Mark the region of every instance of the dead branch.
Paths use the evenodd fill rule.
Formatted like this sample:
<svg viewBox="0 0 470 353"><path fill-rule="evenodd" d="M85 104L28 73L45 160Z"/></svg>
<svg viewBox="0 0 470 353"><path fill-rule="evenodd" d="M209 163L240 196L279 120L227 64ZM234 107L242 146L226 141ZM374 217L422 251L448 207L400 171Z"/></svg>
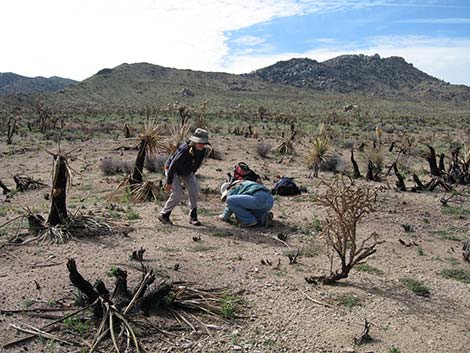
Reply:
<svg viewBox="0 0 470 353"><path fill-rule="evenodd" d="M372 341L372 339L369 334L370 327L373 325L365 319L364 320L364 328L362 334L358 338L354 338L354 343L357 345L359 345L367 343L371 341Z"/></svg>

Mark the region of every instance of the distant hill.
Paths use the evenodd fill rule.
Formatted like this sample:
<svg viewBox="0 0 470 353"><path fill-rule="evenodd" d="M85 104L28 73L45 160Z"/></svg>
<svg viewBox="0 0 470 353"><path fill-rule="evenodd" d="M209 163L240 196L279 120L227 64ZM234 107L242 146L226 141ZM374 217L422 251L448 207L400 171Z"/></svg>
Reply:
<svg viewBox="0 0 470 353"><path fill-rule="evenodd" d="M36 77L32 78L19 75L12 73L0 73L0 95L30 94L40 92L53 92L59 90L76 83L77 81L53 76L49 78L41 77Z"/></svg>
<svg viewBox="0 0 470 353"><path fill-rule="evenodd" d="M398 95L416 97L422 97L434 99L460 99L465 100L470 97L470 88L462 85L452 85L431 76L419 70L400 57L381 58L378 54L372 56L360 55L344 55L320 63L307 58L300 59L296 58L286 61L281 61L275 64L255 71L243 76L263 79L269 82L290 85L300 88L331 92L348 93L358 92L385 97Z"/></svg>
<svg viewBox="0 0 470 353"><path fill-rule="evenodd" d="M135 64L123 64L111 69L107 68L100 71L86 80L55 93L46 95L42 95L41 99L50 103L58 108L69 109L103 109L107 110L121 107L125 109L152 106L161 106L169 103L194 104L203 100L208 100L213 110L220 104L220 110L230 106L236 107L239 103L258 107L261 103L257 101L266 97L274 99L291 99L299 94L304 95L306 91L288 86L269 83L259 79L224 73L208 72L174 69L146 63L137 63Z"/></svg>

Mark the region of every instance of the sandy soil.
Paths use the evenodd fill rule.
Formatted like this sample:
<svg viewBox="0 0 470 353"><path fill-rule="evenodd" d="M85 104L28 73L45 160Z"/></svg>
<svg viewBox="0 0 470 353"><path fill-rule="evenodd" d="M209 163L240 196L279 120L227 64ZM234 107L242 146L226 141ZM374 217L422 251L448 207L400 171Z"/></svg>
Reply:
<svg viewBox="0 0 470 353"><path fill-rule="evenodd" d="M470 351L470 285L439 275L443 269L457 268L470 269L461 256L462 241L467 236L470 202L464 199L462 204L454 204L451 212L443 210L439 201L443 193L398 193L393 189L394 177L383 183L361 183L380 188L376 212L370 215L357 231L364 236L376 231L384 242L367 262L376 272L353 270L350 276L335 286L317 286L306 283L304 276L325 274L330 269L323 239L319 238L311 225L314 218L324 220L326 212L313 204L311 199L322 192L319 180L332 180L334 174L321 172L319 179L308 179L302 156L261 158L256 155L256 140L239 137L213 136L213 146L223 154L223 161L208 160L198 173L201 188L217 189L237 161L244 160L260 174L269 178L265 183L272 187L275 175L290 175L310 192L296 197L276 197L274 227L269 229L243 229L215 220L224 207L216 193L201 194L199 210L202 227L190 227L186 205L178 206L173 215L174 226L162 226L155 217L163 202L130 205L139 216L137 220L127 220L125 204L119 204L123 209L112 221L135 228L128 236L75 240L63 244L33 243L21 246L7 245L0 249L0 309L23 309L73 303L74 289L69 281L65 264L68 258L75 258L80 271L91 280L101 278L111 287L112 279L105 274L116 264L128 264L131 251L144 247L147 263L171 279L191 282L202 288L226 287L233 292L241 291L245 303L238 313L243 318L225 321L202 316L203 321L214 325L208 336L205 332L177 331L170 344L161 340L161 335L142 333L142 342L149 352L174 351L209 352L463 352ZM71 165L77 172L68 196L69 209L110 218L109 201L105 198L118 184L122 176L104 177L99 170L99 159L105 156L133 160L136 151L113 151L117 146L131 145L130 141L105 139L61 144L64 151L76 150ZM0 142L0 180L13 187L12 174L21 173L49 182L53 158L43 149L56 151L55 143L26 141L19 145L8 146ZM1 203L0 224L23 213L25 206L46 216L49 205L44 196L48 189L16 193L10 203ZM21 314L0 314L0 345L22 336L10 325L27 323L38 327L50 321ZM81 352L76 348L36 338L26 344L8 348L7 352ZM398 281L404 277L420 280L432 290L429 297L417 296ZM362 333L364 318L372 323L370 334L374 341L364 345L354 345L354 339ZM290 265L286 253L303 248L297 264ZM0 240L5 241L15 233L17 223L5 227ZM130 285L137 283L140 273L127 267ZM287 234L286 246L277 239L280 233ZM414 232L406 233L402 224L412 224ZM147 174L153 181L162 177L158 174ZM417 245L403 246L398 239ZM313 303L309 297L323 304Z"/></svg>

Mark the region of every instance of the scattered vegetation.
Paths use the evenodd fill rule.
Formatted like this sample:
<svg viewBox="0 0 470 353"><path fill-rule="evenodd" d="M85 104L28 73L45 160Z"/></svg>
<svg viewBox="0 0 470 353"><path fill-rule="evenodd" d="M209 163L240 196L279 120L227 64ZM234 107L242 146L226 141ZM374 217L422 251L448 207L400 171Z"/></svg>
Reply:
<svg viewBox="0 0 470 353"><path fill-rule="evenodd" d="M400 283L404 285L406 288L414 293L419 296L428 297L430 296L431 292L431 290L424 284L420 281L411 278L403 277L405 278L400 278Z"/></svg>
<svg viewBox="0 0 470 353"><path fill-rule="evenodd" d="M440 272L440 273L444 278L457 280L463 283L470 283L470 270L462 269L445 269Z"/></svg>

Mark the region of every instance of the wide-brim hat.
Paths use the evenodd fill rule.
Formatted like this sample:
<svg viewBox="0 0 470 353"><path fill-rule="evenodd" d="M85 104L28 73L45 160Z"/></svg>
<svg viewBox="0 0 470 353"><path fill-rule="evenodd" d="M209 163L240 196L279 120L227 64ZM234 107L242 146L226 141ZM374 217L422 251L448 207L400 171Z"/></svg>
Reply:
<svg viewBox="0 0 470 353"><path fill-rule="evenodd" d="M225 201L228 195L230 189L238 184L239 184L243 181L239 180L235 180L237 181L230 182L226 182L222 184L220 189L221 195L221 201Z"/></svg>
<svg viewBox="0 0 470 353"><path fill-rule="evenodd" d="M208 131L201 128L197 128L194 132L189 138L189 140L195 143L208 144L210 145Z"/></svg>

